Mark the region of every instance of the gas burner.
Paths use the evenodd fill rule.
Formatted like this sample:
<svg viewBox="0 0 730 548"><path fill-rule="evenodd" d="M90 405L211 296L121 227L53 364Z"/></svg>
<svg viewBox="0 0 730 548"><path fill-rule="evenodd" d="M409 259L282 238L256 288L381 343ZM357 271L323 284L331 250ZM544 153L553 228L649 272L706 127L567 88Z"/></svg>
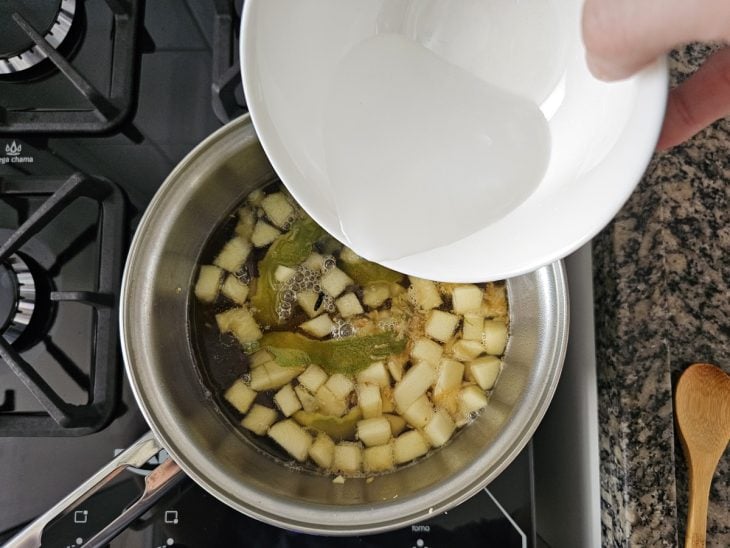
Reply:
<svg viewBox="0 0 730 548"><path fill-rule="evenodd" d="M0 3L0 74L12 74L26 70L46 59L48 55L41 50L21 25L24 20L37 31L50 46L57 49L68 35L76 12L76 0L12 0Z"/></svg>
<svg viewBox="0 0 730 548"><path fill-rule="evenodd" d="M35 281L29 267L18 255L14 254L9 257L5 264L0 265L0 331L7 342L14 343L30 323L34 313L36 292L35 287Z"/></svg>

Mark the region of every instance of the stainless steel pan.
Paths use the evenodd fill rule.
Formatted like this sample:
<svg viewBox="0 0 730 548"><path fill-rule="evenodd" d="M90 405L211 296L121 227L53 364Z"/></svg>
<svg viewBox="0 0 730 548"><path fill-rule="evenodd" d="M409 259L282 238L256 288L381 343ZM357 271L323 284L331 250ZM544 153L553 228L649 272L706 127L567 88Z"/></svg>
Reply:
<svg viewBox="0 0 730 548"><path fill-rule="evenodd" d="M188 307L198 256L211 233L252 189L277 179L246 115L218 130L188 155L166 180L147 210L130 249L121 292L122 349L127 372L137 400L152 432L39 520L34 531L85 496L89 488L104 482L110 470L120 470L125 461L142 462L164 447L173 460L153 474L148 495L133 509L138 513L179 475L177 465L198 484L229 506L265 522L288 529L319 534L344 535L380 532L417 522L455 506L479 491L500 473L527 443L547 408L558 382L566 348L568 331L567 285L563 265L558 262L506 282L510 303L511 335L505 358L505 366L489 404L478 419L432 456L367 483L364 479L349 479L342 485L334 484L330 478L287 467L261 452L222 415L202 382L190 341ZM107 539L132 518L124 515L97 540ZM25 533L32 534L33 524Z"/></svg>

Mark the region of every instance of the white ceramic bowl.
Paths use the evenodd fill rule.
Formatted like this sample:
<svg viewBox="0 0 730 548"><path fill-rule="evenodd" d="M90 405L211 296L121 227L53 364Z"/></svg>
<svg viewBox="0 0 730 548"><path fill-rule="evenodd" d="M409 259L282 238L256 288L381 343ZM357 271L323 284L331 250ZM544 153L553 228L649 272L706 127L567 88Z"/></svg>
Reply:
<svg viewBox="0 0 730 548"><path fill-rule="evenodd" d="M630 195L650 161L664 115L668 84L667 59L661 59L629 80L609 84L594 79L587 69L580 32L581 0L535 0L513 3L482 0L247 0L242 18L241 65L248 107L261 143L277 174L301 206L333 236L346 243L332 200L322 200L331 193L323 145L323 124L325 104L337 64L353 47L381 32L402 33L458 66L486 79L498 76L513 92L538 94L538 104L548 121L552 142L547 171L534 192L506 215L456 242L383 264L396 270L429 279L458 282L490 281L526 273L570 254L605 227ZM501 14L505 5L527 6L525 13L511 14L509 31L505 33ZM521 17L532 17L532 24L522 27L513 23Z"/></svg>

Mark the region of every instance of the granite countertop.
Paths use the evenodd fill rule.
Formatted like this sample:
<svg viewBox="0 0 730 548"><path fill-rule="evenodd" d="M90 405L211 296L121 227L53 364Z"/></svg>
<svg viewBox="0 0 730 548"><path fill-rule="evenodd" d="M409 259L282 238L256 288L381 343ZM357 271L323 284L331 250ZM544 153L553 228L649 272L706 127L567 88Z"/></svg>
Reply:
<svg viewBox="0 0 730 548"><path fill-rule="evenodd" d="M728 220L728 196L730 192L730 119L721 120L685 144L655 155L640 185L617 217L594 241L594 276L599 396L602 526L603 546L683 546L686 519L688 486L686 465L673 420L673 394L679 374L693 362L710 362L730 372L730 224ZM714 478L710 496L707 546L730 547L730 451L726 450ZM676 83L691 73L714 48L695 44L671 54L672 82Z"/></svg>

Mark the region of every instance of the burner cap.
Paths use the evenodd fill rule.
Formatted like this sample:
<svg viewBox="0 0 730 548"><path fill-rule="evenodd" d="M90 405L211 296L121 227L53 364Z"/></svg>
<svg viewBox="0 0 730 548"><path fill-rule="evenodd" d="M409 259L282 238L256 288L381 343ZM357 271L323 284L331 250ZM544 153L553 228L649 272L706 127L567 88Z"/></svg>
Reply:
<svg viewBox="0 0 730 548"><path fill-rule="evenodd" d="M14 342L23 332L31 320L35 306L35 282L32 274L26 263L18 255L12 255L5 264L0 264L0 331L5 339L10 343Z"/></svg>
<svg viewBox="0 0 730 548"><path fill-rule="evenodd" d="M8 74L25 70L37 64L46 57L35 45L32 39L21 29L13 18L14 13L20 14L34 29L38 31L52 47L57 48L66 37L70 29L76 9L76 0L11 0L0 3L0 74Z"/></svg>

